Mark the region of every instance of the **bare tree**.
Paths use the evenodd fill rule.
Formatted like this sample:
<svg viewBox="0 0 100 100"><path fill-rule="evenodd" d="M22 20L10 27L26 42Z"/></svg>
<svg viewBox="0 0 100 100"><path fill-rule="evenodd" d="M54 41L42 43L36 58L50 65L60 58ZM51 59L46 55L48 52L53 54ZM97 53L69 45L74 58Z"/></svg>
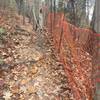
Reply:
<svg viewBox="0 0 100 100"><path fill-rule="evenodd" d="M98 35L100 31L100 0L96 0L95 2L95 6L93 18L92 24L93 28L97 33ZM98 82L96 82L96 87L95 100L99 100L100 98L100 83ZM96 63L95 61L96 66L100 66L100 49L98 45L96 45L98 46L97 49L97 55L95 56L96 58ZM98 37L98 44L100 43L100 37ZM97 79L100 79L100 78L99 74ZM97 69L98 71L100 70L98 69Z"/></svg>

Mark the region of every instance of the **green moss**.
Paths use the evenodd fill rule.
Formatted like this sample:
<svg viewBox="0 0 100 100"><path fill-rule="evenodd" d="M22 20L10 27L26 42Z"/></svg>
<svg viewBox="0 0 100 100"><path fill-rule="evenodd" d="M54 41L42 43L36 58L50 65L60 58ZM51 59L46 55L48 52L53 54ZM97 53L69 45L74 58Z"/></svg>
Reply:
<svg viewBox="0 0 100 100"><path fill-rule="evenodd" d="M6 30L4 28L0 27L0 41L1 43L6 34Z"/></svg>
<svg viewBox="0 0 100 100"><path fill-rule="evenodd" d="M4 28L0 28L0 34L1 34L5 33L5 29Z"/></svg>
<svg viewBox="0 0 100 100"><path fill-rule="evenodd" d="M0 59L0 64L1 66L4 62L4 61L1 57Z"/></svg>

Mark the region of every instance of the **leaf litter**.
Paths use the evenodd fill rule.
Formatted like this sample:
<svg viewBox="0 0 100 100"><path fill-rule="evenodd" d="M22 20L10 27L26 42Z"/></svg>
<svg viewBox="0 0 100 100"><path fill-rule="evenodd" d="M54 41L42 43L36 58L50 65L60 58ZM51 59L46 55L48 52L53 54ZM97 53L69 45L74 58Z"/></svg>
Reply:
<svg viewBox="0 0 100 100"><path fill-rule="evenodd" d="M2 72L0 77L0 89L1 87L0 94L0 99L3 100L3 99L8 100L55 100L59 97L65 100L74 100L73 98L73 94L71 88L68 84L67 78L62 64L60 64L56 58L55 54L52 52L51 47L52 49L51 44L49 44L47 39L46 38L43 33L44 31L42 33L34 32L32 28L32 25L29 25L29 23L26 23L24 26L21 22L22 19L21 16L16 15L16 16L11 17L9 13L9 17L5 16L3 16L1 20L1 17L0 20L1 24L0 27L6 28L4 29L7 30L7 36L5 41L4 39L4 47L2 48L0 48L0 55L3 56L4 62L4 63L0 65L0 71ZM14 23L10 23L13 19ZM34 64L34 61L38 61L36 62ZM9 28L8 26L9 24Z"/></svg>

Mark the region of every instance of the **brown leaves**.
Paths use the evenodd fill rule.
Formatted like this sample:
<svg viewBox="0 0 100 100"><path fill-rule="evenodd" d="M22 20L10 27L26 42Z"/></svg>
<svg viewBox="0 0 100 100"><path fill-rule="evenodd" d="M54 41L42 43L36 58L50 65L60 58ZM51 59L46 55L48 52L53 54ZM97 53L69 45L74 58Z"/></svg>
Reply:
<svg viewBox="0 0 100 100"><path fill-rule="evenodd" d="M36 91L35 87L31 86L28 86L28 90L27 88L29 94L33 93L37 92Z"/></svg>
<svg viewBox="0 0 100 100"><path fill-rule="evenodd" d="M19 93L19 86L16 86L16 85L12 87L11 88L12 91L10 91L14 94Z"/></svg>
<svg viewBox="0 0 100 100"><path fill-rule="evenodd" d="M37 73L38 72L38 68L34 66L33 66L31 70L30 69L30 73L34 74L33 75Z"/></svg>
<svg viewBox="0 0 100 100"><path fill-rule="evenodd" d="M15 24L12 26L11 24L13 23L8 23L12 20L8 19L6 20L7 22L3 23L8 32L7 34L9 38L8 37L6 47L5 49L7 50L6 54L2 54L6 57L5 62L9 64L11 63L15 63L27 61L24 63L22 63L14 65L13 69L10 70L5 73L4 76L5 85L1 93L1 95L3 91L3 98L7 99L22 100L26 99L29 100L39 100L43 99L44 100L48 100L50 99L55 100L55 97L59 95L62 95L63 98L69 98L73 97L73 94L65 87L69 87L68 83L67 82L66 76L64 72L63 65L61 65L57 66L55 60L58 60L56 57L51 55L51 48L49 48L49 44L46 41L43 34L39 33L34 33L34 38L36 41L35 40L33 44L31 41L31 36L29 35L33 33L33 31L31 28L32 26L27 23L25 24L27 25L22 25L21 20L22 22L22 16L19 16L19 20L17 19L13 19L15 20L13 24ZM36 64L32 62L26 62L31 60L35 60L35 61L39 60ZM11 26L12 27L10 31L8 30ZM46 54L46 58L42 56ZM1 82L1 87L3 84L1 80ZM42 61L39 59L44 58ZM6 23L8 24L6 25L5 25ZM7 92L4 91L7 90ZM54 53L53 51L52 54Z"/></svg>
<svg viewBox="0 0 100 100"><path fill-rule="evenodd" d="M0 79L0 87L3 87L4 83L4 81L1 77Z"/></svg>
<svg viewBox="0 0 100 100"><path fill-rule="evenodd" d="M82 96L89 100L91 99L92 100L91 92L93 91L92 84L92 78L89 76L92 76L93 65L92 64L92 58L89 53L87 53L86 49L84 49L83 46L87 48L88 46L88 49L91 48L90 50L93 51L91 47L88 42L92 41L93 40L88 41L88 37L90 36L94 37L91 35L93 34L92 30L81 28L75 27L77 26L72 25L65 20L63 13L58 13L56 14L57 22L59 22L59 26L58 23L54 23L56 24L52 27L51 27L50 23L51 24L53 20L51 18L51 23L50 20L50 15L53 19L54 17L53 13L49 13L48 20L48 28L50 29L52 28L52 32L51 36L54 37L51 39L53 39L52 43L54 44L54 50L58 53L55 55L60 55L58 56L64 67L66 74L67 78L68 76L69 85L70 85L72 90L75 97L74 98L78 100L83 98L82 97ZM58 50L59 48L60 52ZM70 53L67 52L70 51ZM62 30L63 28L63 32ZM67 46L67 50L66 48ZM59 17L60 16L62 17ZM59 27L56 27L57 26ZM86 91L87 90L89 91Z"/></svg>
<svg viewBox="0 0 100 100"><path fill-rule="evenodd" d="M23 85L27 84L28 80L26 79L22 79L24 80L21 80L20 84Z"/></svg>

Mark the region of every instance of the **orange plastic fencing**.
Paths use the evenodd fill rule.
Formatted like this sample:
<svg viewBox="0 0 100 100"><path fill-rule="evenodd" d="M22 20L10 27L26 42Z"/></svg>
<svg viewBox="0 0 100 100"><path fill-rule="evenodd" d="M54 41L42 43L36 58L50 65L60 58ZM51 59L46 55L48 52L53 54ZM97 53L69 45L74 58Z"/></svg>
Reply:
<svg viewBox="0 0 100 100"><path fill-rule="evenodd" d="M61 62L63 63L65 70L67 78L68 78L69 84L72 88L74 96L76 100L80 100L84 99L84 98L88 100L92 100L93 92L93 88L92 71L92 66L90 62L91 62L89 58L91 58L91 56L83 49L89 49L88 46L86 46L89 41L90 38L91 40L94 34L93 31L92 31L88 29L78 28L71 24L66 21L64 17L64 14L60 13L55 13L57 14L51 13L49 13L48 18L48 29L50 32L53 38L53 41L55 48L56 53L58 54ZM74 63L76 67L73 68L72 65L69 65L67 60L66 53L65 45L67 45L70 49L72 57L73 65ZM85 59L80 56L84 56L86 57Z"/></svg>

